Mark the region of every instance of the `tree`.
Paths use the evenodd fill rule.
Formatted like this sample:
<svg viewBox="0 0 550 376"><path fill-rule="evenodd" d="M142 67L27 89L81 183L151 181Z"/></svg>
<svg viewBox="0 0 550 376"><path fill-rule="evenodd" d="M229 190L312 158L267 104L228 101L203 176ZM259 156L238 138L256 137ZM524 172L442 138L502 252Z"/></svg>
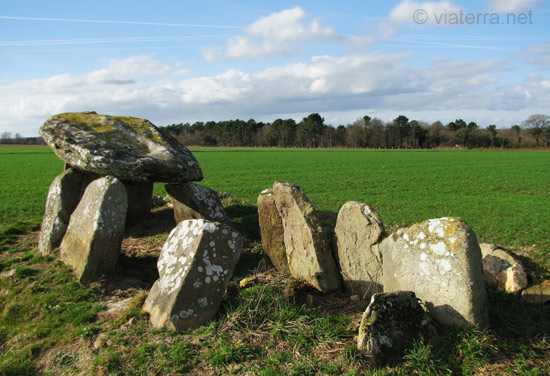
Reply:
<svg viewBox="0 0 550 376"><path fill-rule="evenodd" d="M493 124L487 127L487 129L491 134L491 146L494 147L494 142L497 135L497 126Z"/></svg>
<svg viewBox="0 0 550 376"><path fill-rule="evenodd" d="M318 145L320 136L323 132L325 126L324 123L324 119L317 113L311 113L308 117L304 118L298 125L297 130L297 137L302 145L309 147L315 147Z"/></svg>
<svg viewBox="0 0 550 376"><path fill-rule="evenodd" d="M522 124L522 128L526 130L533 135L536 141L536 147L539 148L539 142L541 135L547 126L548 127L550 124L550 116L541 114L535 114L528 117Z"/></svg>

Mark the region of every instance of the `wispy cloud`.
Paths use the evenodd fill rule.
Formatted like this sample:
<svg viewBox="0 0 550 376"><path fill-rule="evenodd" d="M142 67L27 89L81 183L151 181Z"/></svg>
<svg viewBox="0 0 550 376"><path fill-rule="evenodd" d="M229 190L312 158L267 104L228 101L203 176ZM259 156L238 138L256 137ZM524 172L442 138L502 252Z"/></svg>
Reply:
<svg viewBox="0 0 550 376"><path fill-rule="evenodd" d="M204 35L202 36L176 36L154 37L131 37L109 38L95 38L73 39L61 39L39 40L22 40L0 41L0 47L23 46L39 46L85 44L125 43L163 42L172 42L191 41L213 39L226 39L232 35Z"/></svg>
<svg viewBox="0 0 550 376"><path fill-rule="evenodd" d="M506 13L521 12L529 10L534 6L542 0L491 0L491 9L495 12L502 13Z"/></svg>
<svg viewBox="0 0 550 376"><path fill-rule="evenodd" d="M437 20L442 15L451 13L458 14L462 9L449 1L435 1L427 2L408 0L404 0L392 9L389 15L389 21L396 24L414 23L421 24L430 24L434 25L443 24Z"/></svg>
<svg viewBox="0 0 550 376"><path fill-rule="evenodd" d="M143 21L108 20L75 19L69 18L56 18L34 17L8 16L0 15L0 19L13 20L30 21L61 22L84 23L116 24L141 25L154 26L177 27L202 28L236 29L240 29L240 26L230 25L202 24L192 24L170 23L149 22Z"/></svg>

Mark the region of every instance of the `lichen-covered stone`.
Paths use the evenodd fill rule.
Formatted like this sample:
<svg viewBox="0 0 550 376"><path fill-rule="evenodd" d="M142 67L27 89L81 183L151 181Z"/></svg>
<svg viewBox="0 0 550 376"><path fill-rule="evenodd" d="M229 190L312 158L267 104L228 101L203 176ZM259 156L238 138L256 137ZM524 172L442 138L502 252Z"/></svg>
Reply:
<svg viewBox="0 0 550 376"><path fill-rule="evenodd" d="M272 189L267 189L262 191L257 200L259 223L261 232L262 246L265 254L276 268L282 270L289 270L286 252L286 248L284 242L284 229L282 219L277 209Z"/></svg>
<svg viewBox="0 0 550 376"><path fill-rule="evenodd" d="M339 289L340 285L339 273L332 255L331 248L327 238L327 234L322 229L318 216L310 202L301 189L296 185L286 182L276 181L273 187L273 192L277 209L282 219L284 230L284 240L290 272L293 277L305 281L322 292Z"/></svg>
<svg viewBox="0 0 550 376"><path fill-rule="evenodd" d="M143 309L150 314L151 323L155 327L176 330L196 327L211 319L215 316L242 250L242 237L238 232L228 225L201 219L181 221L170 234L163 248L157 264L159 273L159 278L152 287L144 304Z"/></svg>
<svg viewBox="0 0 550 376"><path fill-rule="evenodd" d="M60 246L60 258L67 265L72 268L78 280L83 283L87 283L99 280L104 275L110 274L115 271L120 251L126 216L127 204L127 193L122 182L110 175L96 180L89 184L77 207L72 214L66 233Z"/></svg>
<svg viewBox="0 0 550 376"><path fill-rule="evenodd" d="M351 294L366 295L370 296L382 291L382 257L376 245L383 239L385 232L383 223L378 213L366 204L354 201L350 201L343 205L338 214L333 243L335 251L335 256L343 277L344 285Z"/></svg>
<svg viewBox="0 0 550 376"><path fill-rule="evenodd" d="M433 317L442 324L460 327L488 326L488 308L480 249L475 234L465 221L459 218L443 218L429 220L397 231L384 240L380 246L383 259L383 281L384 291L410 290L415 292L417 297L425 301Z"/></svg>
<svg viewBox="0 0 550 376"><path fill-rule="evenodd" d="M191 152L170 136L163 134L160 130L147 120L129 117L101 115L94 112L62 113L49 118L39 130L41 136L59 158L75 168L101 175L112 175L126 182L162 182L179 183L203 180L202 170Z"/></svg>
<svg viewBox="0 0 550 376"><path fill-rule="evenodd" d="M368 307L362 317L357 340L357 348L370 356L378 363L401 356L404 350L408 348L415 339L430 338L435 332L435 328L424 304L415 296L414 292L406 291L397 291L399 292L374 294Z"/></svg>
<svg viewBox="0 0 550 376"><path fill-rule="evenodd" d="M152 207L153 195L153 191L154 187L153 183L143 183L139 184L133 183L124 183L127 193L128 201L127 218L127 224L134 224L139 222L146 218L150 213Z"/></svg>
<svg viewBox="0 0 550 376"><path fill-rule="evenodd" d="M522 297L521 295L522 300L528 303L535 304L544 304L550 301L550 280L542 280L544 281L539 281L532 286L522 291Z"/></svg>
<svg viewBox="0 0 550 376"><path fill-rule="evenodd" d="M83 175L74 169L68 169L54 179L50 186L46 202L45 212L41 228L38 248L42 254L50 254L52 250L59 247L67 229L70 220L70 216L77 206L80 200L80 193L83 180Z"/></svg>
<svg viewBox="0 0 550 376"><path fill-rule="evenodd" d="M202 219L229 224L230 221L220 200L216 192L206 187L192 183L185 184L168 184L164 187L172 200L174 211L174 216L176 223L186 220L193 219Z"/></svg>

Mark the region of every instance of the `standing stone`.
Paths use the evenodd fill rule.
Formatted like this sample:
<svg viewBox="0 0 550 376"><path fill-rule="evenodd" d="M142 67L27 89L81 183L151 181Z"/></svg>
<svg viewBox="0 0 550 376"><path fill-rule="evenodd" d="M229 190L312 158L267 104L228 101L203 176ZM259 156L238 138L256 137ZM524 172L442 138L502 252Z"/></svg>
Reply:
<svg viewBox="0 0 550 376"><path fill-rule="evenodd" d="M359 350L372 357L377 363L401 356L405 349L409 347L415 339L428 338L436 332L425 305L415 296L414 292L406 291L397 291L399 292L374 294L368 307L362 317L357 340L357 346Z"/></svg>
<svg viewBox="0 0 550 376"><path fill-rule="evenodd" d="M185 184L167 184L165 188L173 203L174 211L174 216L177 223L185 220L194 219L205 219L211 221L229 224L229 219L221 202L216 192L206 187L192 183Z"/></svg>
<svg viewBox="0 0 550 376"><path fill-rule="evenodd" d="M264 252L268 257L276 268L282 270L289 270L284 239L284 229L282 219L277 209L272 189L267 189L262 191L257 200L259 223L261 233L262 245Z"/></svg>
<svg viewBox="0 0 550 376"><path fill-rule="evenodd" d="M342 273L344 285L351 294L363 296L366 294L371 296L375 293L382 292L382 257L376 245L382 240L385 234L384 226L378 213L367 205L356 201L351 201L343 205L339 212L335 229L334 246L336 259Z"/></svg>
<svg viewBox="0 0 550 376"><path fill-rule="evenodd" d="M202 170L191 152L172 137L163 133L155 126L147 120L129 117L101 115L94 112L77 112L56 115L49 118L39 130L40 134L56 155L68 164L81 170L98 174L102 176L112 175L125 182L159 182L179 183L203 180Z"/></svg>
<svg viewBox="0 0 550 376"><path fill-rule="evenodd" d="M69 169L55 178L51 184L48 194L46 204L45 213L42 224L38 247L41 253L45 255L51 253L52 250L59 247L67 229L71 215L79 203L81 186L83 182L83 175L74 169Z"/></svg>
<svg viewBox="0 0 550 376"><path fill-rule="evenodd" d="M215 316L242 250L242 236L228 225L202 219L181 221L170 234L163 248L157 264L159 273L159 278L153 286L144 304L143 309L150 314L150 319L153 327L177 330L199 326Z"/></svg>
<svg viewBox="0 0 550 376"><path fill-rule="evenodd" d="M327 239L327 234L322 230L318 216L310 202L301 189L296 185L286 182L276 181L273 187L273 192L277 208L282 218L284 230L284 240L290 272L293 277L304 280L319 290L324 292L338 289L340 285L339 274L331 252L331 248Z"/></svg>
<svg viewBox="0 0 550 376"><path fill-rule="evenodd" d="M488 326L488 308L480 249L475 234L465 221L459 218L443 218L430 220L396 231L381 243L383 262L383 279L384 291L413 290L418 298L425 301L433 317L440 323L457 327Z"/></svg>
<svg viewBox="0 0 550 376"><path fill-rule="evenodd" d="M139 184L125 183L128 199L128 207L126 219L128 224L134 224L139 222L146 218L150 213L152 205L154 183L145 183Z"/></svg>
<svg viewBox="0 0 550 376"><path fill-rule="evenodd" d="M115 271L120 250L126 217L127 203L127 194L123 184L117 179L110 176L94 180L87 188L80 202L71 217L67 231L60 247L60 258L67 265L72 268L81 283L87 283L99 280L105 274L109 274Z"/></svg>

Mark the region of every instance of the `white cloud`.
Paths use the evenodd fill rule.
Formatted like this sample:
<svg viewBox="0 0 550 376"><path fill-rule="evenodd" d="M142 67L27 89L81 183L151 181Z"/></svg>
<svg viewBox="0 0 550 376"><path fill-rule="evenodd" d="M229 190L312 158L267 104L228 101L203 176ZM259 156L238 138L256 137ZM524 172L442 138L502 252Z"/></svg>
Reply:
<svg viewBox="0 0 550 376"><path fill-rule="evenodd" d="M550 44L543 44L531 46L525 49L522 53L525 58L525 61L530 64L537 65L541 68L546 70L550 70Z"/></svg>
<svg viewBox="0 0 550 376"><path fill-rule="evenodd" d="M204 48L203 56L207 62L223 58L240 59L256 59L289 54L296 48L296 43L302 41L325 40L333 40L338 38L335 32L330 28L320 26L318 20L313 20L307 25L305 21L306 13L300 6L272 14L257 21L243 29L243 34L230 39L224 51L216 48Z"/></svg>
<svg viewBox="0 0 550 376"><path fill-rule="evenodd" d="M491 8L494 12L503 13L523 12L529 10L537 4L541 0L491 0Z"/></svg>
<svg viewBox="0 0 550 376"><path fill-rule="evenodd" d="M425 24L446 25L445 16L458 14L461 12L461 8L448 1L421 2L409 0L405 0L392 9L389 16L389 20L394 23L399 24L410 23Z"/></svg>
<svg viewBox="0 0 550 376"><path fill-rule="evenodd" d="M342 57L320 56L304 62L275 67L254 73L231 69L216 75L184 78L173 76L178 64L168 66L151 58L138 57L108 61L104 68L81 76L61 75L0 85L0 111L3 115L0 130L31 136L36 135L39 127L50 116L59 112L94 110L100 113L135 116L149 119L158 125L173 123L239 118L263 120L272 120L285 114L307 114L313 112L339 114L340 118L331 117L337 123L349 123L361 112L376 116L398 113L412 117L426 114L421 120L430 120L433 113L473 120L483 124L485 118L496 118L502 113L512 114L517 111L516 123L525 118L525 112L535 113L545 111L550 100L549 78L544 76L528 77L524 82L502 83L499 72L507 67L507 60L488 59L475 62L458 60L435 60L426 68L411 67L405 63L410 54L367 53Z"/></svg>

